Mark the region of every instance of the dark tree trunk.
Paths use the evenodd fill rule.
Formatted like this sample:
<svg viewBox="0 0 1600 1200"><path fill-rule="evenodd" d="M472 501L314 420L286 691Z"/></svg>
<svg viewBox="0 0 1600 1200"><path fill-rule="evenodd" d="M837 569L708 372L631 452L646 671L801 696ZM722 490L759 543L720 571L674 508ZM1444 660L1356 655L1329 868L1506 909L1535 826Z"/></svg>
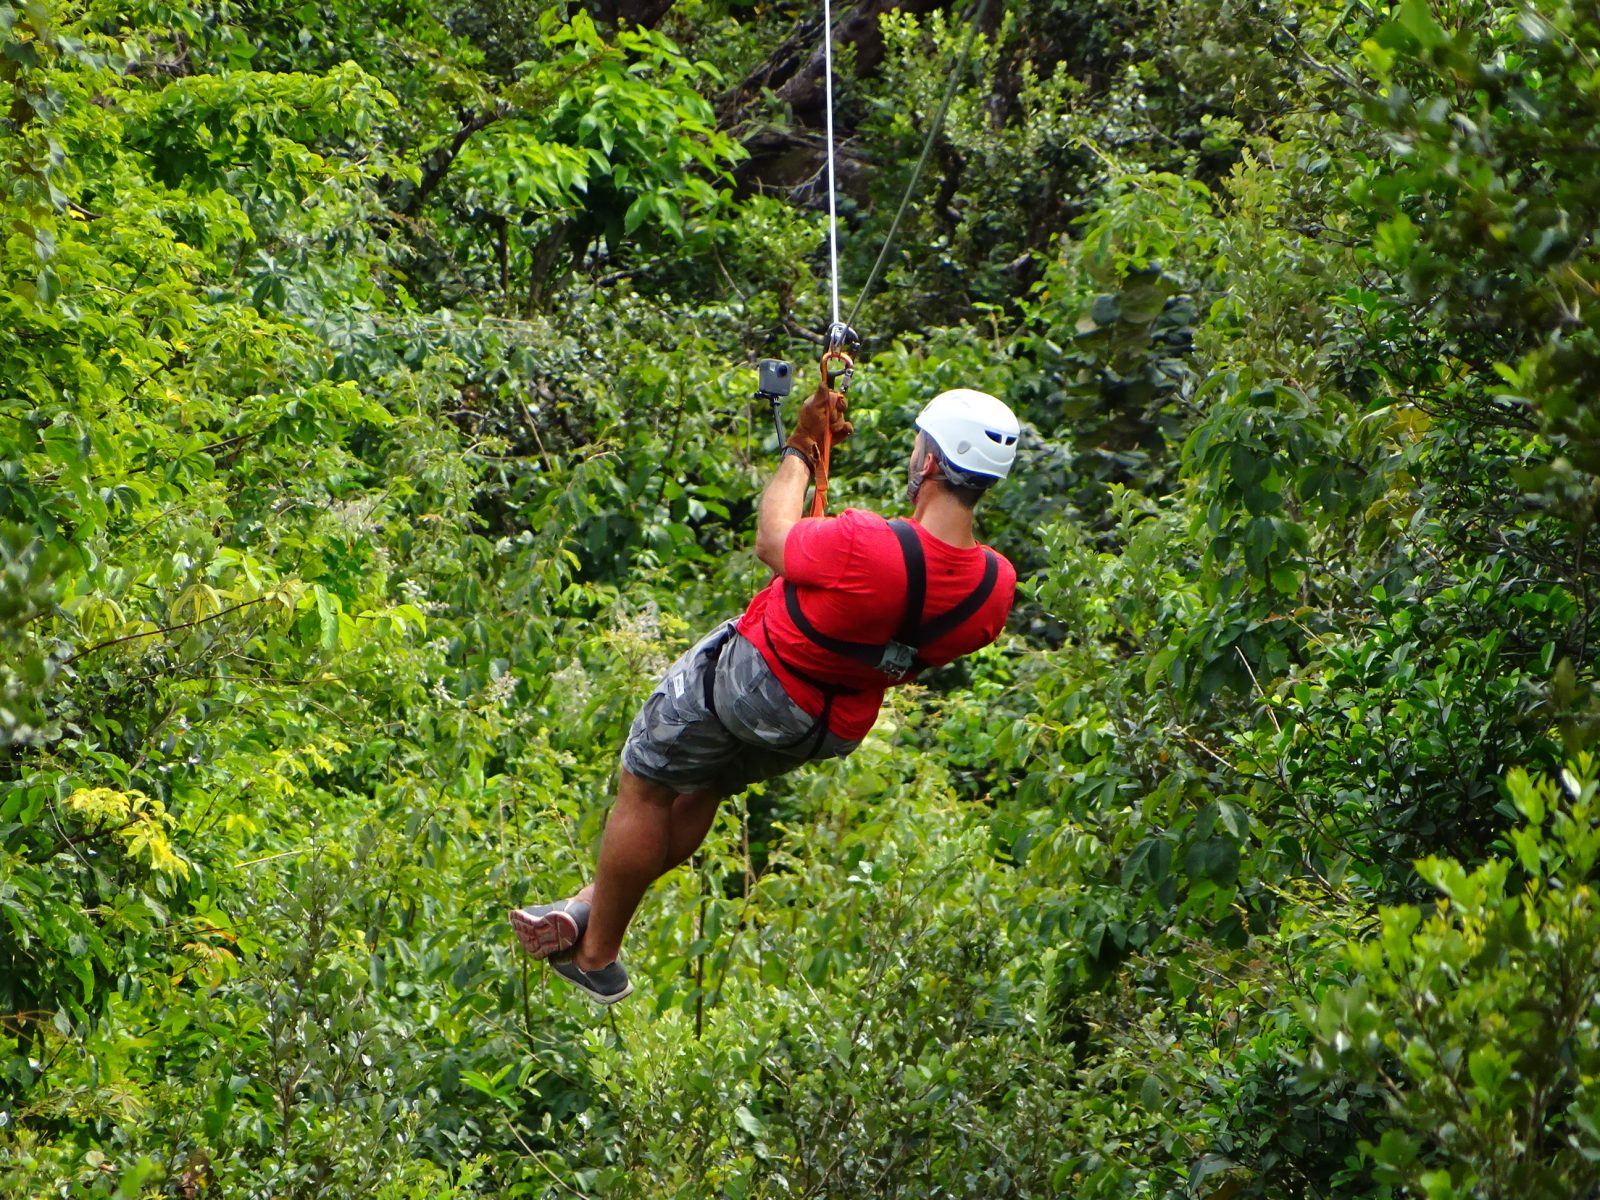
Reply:
<svg viewBox="0 0 1600 1200"><path fill-rule="evenodd" d="M459 127L447 143L437 146L425 156L420 182L403 205L402 210L408 216L417 215L431 194L445 179L463 149L472 136L509 114L510 108L497 104L492 111L458 110Z"/></svg>
<svg viewBox="0 0 1600 1200"><path fill-rule="evenodd" d="M747 106L769 88L790 107L800 125L821 125L824 94L823 75L822 19L819 13L805 21L769 55L767 60L720 100L719 111L725 124L733 123ZM860 0L835 21L834 50L845 45L854 46L856 77L870 77L882 62L885 46L879 27L879 17L892 10L920 14L944 7L946 0Z"/></svg>
<svg viewBox="0 0 1600 1200"><path fill-rule="evenodd" d="M590 0L590 10L597 21L613 26L625 23L653 29L671 8L673 0Z"/></svg>
<svg viewBox="0 0 1600 1200"><path fill-rule="evenodd" d="M540 310L562 253L573 227L573 222L562 221L534 248L530 258L530 267L525 312L525 316L531 318Z"/></svg>

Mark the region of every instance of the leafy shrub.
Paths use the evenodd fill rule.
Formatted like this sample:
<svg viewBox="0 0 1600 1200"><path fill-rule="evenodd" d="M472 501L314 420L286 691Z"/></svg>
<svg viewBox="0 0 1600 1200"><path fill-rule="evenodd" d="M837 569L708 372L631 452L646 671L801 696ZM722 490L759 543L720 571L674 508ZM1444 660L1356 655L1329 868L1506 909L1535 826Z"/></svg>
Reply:
<svg viewBox="0 0 1600 1200"><path fill-rule="evenodd" d="M1362 1145L1377 1180L1425 1197L1586 1194L1596 1186L1600 1144L1591 1092L1600 1054L1593 1018L1600 925L1592 899L1593 873L1600 851L1595 763L1585 756L1555 776L1535 777L1516 769L1506 779L1507 796L1522 818L1501 854L1472 867L1449 858L1424 858L1417 871L1442 894L1429 912L1411 905L1383 909L1375 936L1340 948L1333 959L1329 985L1309 1012L1318 1040L1308 1063L1311 1077L1344 1071L1380 1089L1388 1107L1383 1136Z"/></svg>

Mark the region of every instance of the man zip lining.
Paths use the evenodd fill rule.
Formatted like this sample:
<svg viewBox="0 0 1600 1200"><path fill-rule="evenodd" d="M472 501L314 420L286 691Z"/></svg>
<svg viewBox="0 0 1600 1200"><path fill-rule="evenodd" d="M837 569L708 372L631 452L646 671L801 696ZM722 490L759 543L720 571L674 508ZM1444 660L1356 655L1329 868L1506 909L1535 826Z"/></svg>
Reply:
<svg viewBox="0 0 1600 1200"><path fill-rule="evenodd" d="M672 665L635 718L623 748L618 794L604 832L594 879L568 899L511 911L509 919L523 949L602 1004L630 995L632 985L618 957L625 932L650 884L690 858L709 832L721 799L810 761L849 755L873 727L886 689L991 643L1002 629L1015 593L1015 571L1007 560L973 538L973 508L984 491L1010 473L1020 432L1015 414L994 396L965 388L939 393L922 409L907 463L911 520L889 521L874 513L849 509L835 519L823 516L829 451L852 433L843 392L832 390L831 361L853 366L842 347L855 336L851 326L879 274L967 62L988 0L973 0L967 37L883 245L848 320L841 322L833 119L832 20L829 0L823 0L823 62L831 313L821 385L804 405L759 507L755 553L775 574L740 617L723 623ZM812 516L803 517L809 480L817 484Z"/></svg>
<svg viewBox="0 0 1600 1200"><path fill-rule="evenodd" d="M522 948L599 1003L615 1003L633 990L619 955L625 932L650 884L693 855L710 830L720 799L811 761L850 755L874 724L886 689L987 645L999 635L1012 604L1017 576L1009 561L973 538L974 506L985 490L1008 475L1016 454L1020 426L1008 406L989 394L964 388L942 392L922 409L908 460L909 521L849 508L837 517L803 516L807 484L825 464L825 447L851 435L844 396L823 383L802 407L777 469L760 502L755 550L775 576L739 617L721 624L673 664L635 717L623 748L618 794L604 831L593 881L567 899L511 911L510 922Z"/></svg>

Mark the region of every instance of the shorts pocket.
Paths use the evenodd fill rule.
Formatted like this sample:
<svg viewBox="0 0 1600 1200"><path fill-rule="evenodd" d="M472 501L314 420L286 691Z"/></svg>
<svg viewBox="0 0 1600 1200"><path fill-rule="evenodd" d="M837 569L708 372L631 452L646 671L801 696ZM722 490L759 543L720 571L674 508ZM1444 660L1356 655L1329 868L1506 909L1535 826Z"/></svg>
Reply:
<svg viewBox="0 0 1600 1200"><path fill-rule="evenodd" d="M718 717L732 734L747 743L779 750L804 750L808 739L815 736L817 720L798 706L787 694L755 648L744 637L736 637L725 650L717 672L715 698Z"/></svg>
<svg viewBox="0 0 1600 1200"><path fill-rule="evenodd" d="M803 743L814 738L817 719L806 714L785 697L782 702L774 702L772 697L741 694L731 698L724 713L719 703L719 713L731 733L743 741L775 749L800 749Z"/></svg>

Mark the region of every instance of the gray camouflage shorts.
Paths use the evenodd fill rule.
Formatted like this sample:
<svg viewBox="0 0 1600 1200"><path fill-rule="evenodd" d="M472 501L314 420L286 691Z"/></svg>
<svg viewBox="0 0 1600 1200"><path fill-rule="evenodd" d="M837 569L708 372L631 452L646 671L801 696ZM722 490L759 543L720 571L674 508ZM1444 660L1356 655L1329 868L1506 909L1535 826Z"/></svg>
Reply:
<svg viewBox="0 0 1600 1200"><path fill-rule="evenodd" d="M685 793L706 788L726 797L736 794L752 783L786 773L806 762L848 755L860 744L821 730L818 721L792 702L756 648L735 630L735 619L723 623L673 663L636 716L622 752L622 764L629 772Z"/></svg>

